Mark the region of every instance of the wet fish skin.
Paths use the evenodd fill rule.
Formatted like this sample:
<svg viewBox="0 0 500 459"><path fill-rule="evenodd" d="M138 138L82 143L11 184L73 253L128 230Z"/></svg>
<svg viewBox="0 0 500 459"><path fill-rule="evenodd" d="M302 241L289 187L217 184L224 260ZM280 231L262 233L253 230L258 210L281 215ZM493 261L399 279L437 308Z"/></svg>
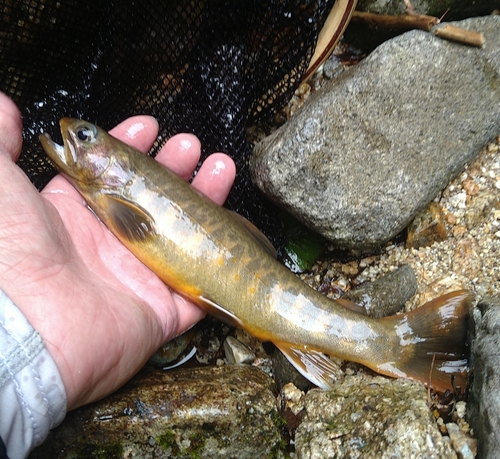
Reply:
<svg viewBox="0 0 500 459"><path fill-rule="evenodd" d="M47 134L41 136L42 146L59 170L85 198L89 206L116 237L167 284L212 314L233 325L244 328L259 339L275 343L300 372L320 387L329 387L332 363L323 353L364 364L376 371L390 376L417 379L441 391L451 388L451 375L455 375L455 384L464 386L467 364L465 356L466 330L465 317L473 300L469 292L459 291L443 296L407 314L374 319L350 310L340 303L329 299L309 287L275 259L265 238L249 222L211 201L152 158L117 140L100 128L85 121L63 118L60 123L64 146L56 145Z"/></svg>

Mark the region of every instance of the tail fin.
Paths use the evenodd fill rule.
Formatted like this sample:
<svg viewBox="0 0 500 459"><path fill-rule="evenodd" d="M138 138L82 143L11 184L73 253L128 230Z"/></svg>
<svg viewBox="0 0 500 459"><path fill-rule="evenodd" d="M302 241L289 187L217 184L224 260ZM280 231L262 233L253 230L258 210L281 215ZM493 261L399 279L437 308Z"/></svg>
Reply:
<svg viewBox="0 0 500 459"><path fill-rule="evenodd" d="M383 365L375 370L386 374L418 380L440 392L457 387L465 388L468 369L467 346L467 315L472 305L472 295L467 291L461 290L444 295L433 300L403 316L391 316L381 320L397 320L396 331L400 337L403 350L399 359L387 366Z"/></svg>

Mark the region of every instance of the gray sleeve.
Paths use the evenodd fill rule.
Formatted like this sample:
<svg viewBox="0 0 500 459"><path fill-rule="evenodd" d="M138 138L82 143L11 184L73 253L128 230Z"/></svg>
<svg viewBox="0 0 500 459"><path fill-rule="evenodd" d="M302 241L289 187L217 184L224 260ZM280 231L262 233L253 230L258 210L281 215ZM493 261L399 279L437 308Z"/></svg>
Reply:
<svg viewBox="0 0 500 459"><path fill-rule="evenodd" d="M53 359L45 347L41 336L34 330L21 312L0 289L0 436L5 444L9 459L25 458L32 449L42 443L47 436L49 431L63 420L66 413L66 394L60 374Z"/></svg>

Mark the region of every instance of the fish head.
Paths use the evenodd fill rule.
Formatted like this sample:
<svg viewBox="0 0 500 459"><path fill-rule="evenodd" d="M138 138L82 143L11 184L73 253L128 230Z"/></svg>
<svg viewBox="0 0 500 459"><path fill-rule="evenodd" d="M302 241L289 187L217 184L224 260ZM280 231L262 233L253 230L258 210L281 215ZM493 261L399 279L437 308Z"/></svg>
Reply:
<svg viewBox="0 0 500 459"><path fill-rule="evenodd" d="M60 122L60 127L63 140L63 145L56 144L46 132L40 136L40 141L47 154L58 170L75 185L80 189L82 184L89 186L95 184L101 186L105 185L104 178L109 179L110 174L105 173L111 169L116 158L109 150L114 139L103 129L87 121L69 118L63 118Z"/></svg>

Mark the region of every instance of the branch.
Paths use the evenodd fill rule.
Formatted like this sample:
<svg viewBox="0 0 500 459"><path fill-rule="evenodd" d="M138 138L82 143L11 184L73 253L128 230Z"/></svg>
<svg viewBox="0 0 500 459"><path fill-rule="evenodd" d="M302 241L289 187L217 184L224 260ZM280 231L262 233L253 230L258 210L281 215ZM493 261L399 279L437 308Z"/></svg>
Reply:
<svg viewBox="0 0 500 459"><path fill-rule="evenodd" d="M373 13L354 11L351 21L354 23L364 23L369 25L390 28L418 29L430 32L441 38L458 42L468 45L480 47L484 44L485 40L483 34L447 24L442 26L437 27L441 20L433 16L413 13L403 14L397 16L385 15L381 15Z"/></svg>
<svg viewBox="0 0 500 459"><path fill-rule="evenodd" d="M439 19L435 17L419 14L402 14L397 16L389 15L384 15L358 11L357 10L353 12L351 21L354 23L365 23L369 25L387 28L422 29L420 30L430 31L433 26L439 23Z"/></svg>
<svg viewBox="0 0 500 459"><path fill-rule="evenodd" d="M483 34L454 26L447 24L440 27L434 28L433 33L438 37L458 42L464 44L473 46L480 47L485 43L485 39Z"/></svg>

